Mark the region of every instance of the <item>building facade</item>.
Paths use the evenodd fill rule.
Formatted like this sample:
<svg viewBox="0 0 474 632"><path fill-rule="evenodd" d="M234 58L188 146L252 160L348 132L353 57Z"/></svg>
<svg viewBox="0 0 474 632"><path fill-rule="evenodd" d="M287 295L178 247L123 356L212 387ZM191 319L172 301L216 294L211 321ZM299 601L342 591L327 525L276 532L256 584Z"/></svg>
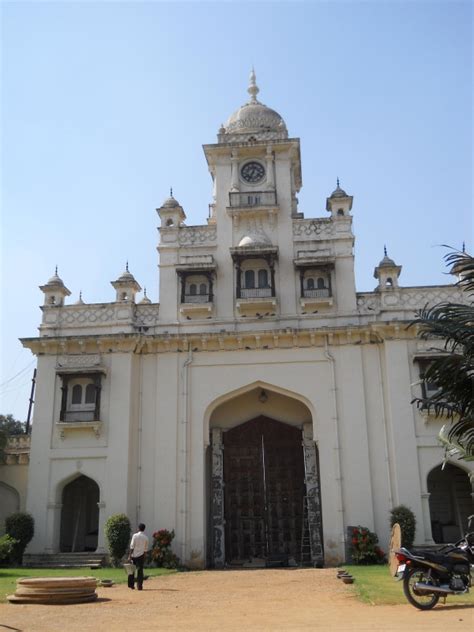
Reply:
<svg viewBox="0 0 474 632"><path fill-rule="evenodd" d="M258 101L255 74L250 74L249 99L218 131L217 142L203 147L214 186L207 224L187 227L185 211L172 194L159 209L160 304L154 304L146 297L136 300L142 288L128 269L113 283L114 301L100 304L65 303L70 292L56 273L42 288L45 298L39 336L21 340L39 359L26 508L35 516L35 534L29 552L104 550L104 521L112 514L125 512L133 522L144 521L150 529L175 529L175 553L192 568L286 562L334 565L345 560L347 526L364 525L376 532L385 547L389 536L389 510L400 502L410 507L417 517L417 544L448 541L463 531L473 498L473 464L452 463L441 473L443 453L436 436L443 422L410 404L415 395L434 386L423 382L423 369L436 352L408 326L417 308L444 300L463 301L457 286L400 287L400 268L386 253L374 270L377 286L372 293L355 291L351 197L339 185L327 199L325 218L306 218L297 205L302 179L299 139L290 137L281 115Z"/></svg>

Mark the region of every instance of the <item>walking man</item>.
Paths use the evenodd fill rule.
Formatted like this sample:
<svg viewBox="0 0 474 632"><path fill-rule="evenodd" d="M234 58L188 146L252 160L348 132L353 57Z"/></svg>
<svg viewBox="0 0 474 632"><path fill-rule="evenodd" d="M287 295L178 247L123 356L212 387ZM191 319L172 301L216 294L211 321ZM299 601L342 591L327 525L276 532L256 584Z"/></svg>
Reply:
<svg viewBox="0 0 474 632"><path fill-rule="evenodd" d="M141 523L138 526L138 531L132 536L128 559L137 567L137 590L143 590L143 570L145 558L145 555L148 549L148 538L145 534L145 524ZM133 574L128 575L128 587L134 590L135 577L134 573Z"/></svg>

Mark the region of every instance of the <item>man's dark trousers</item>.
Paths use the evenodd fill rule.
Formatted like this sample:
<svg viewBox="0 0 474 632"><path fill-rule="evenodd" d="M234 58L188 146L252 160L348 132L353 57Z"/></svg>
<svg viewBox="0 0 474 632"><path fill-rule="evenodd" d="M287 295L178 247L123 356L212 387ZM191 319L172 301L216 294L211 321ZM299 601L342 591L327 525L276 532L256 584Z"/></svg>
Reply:
<svg viewBox="0 0 474 632"><path fill-rule="evenodd" d="M137 589L142 591L143 583L143 570L145 558L145 554L138 557L132 557L132 563L136 566L137 570ZM134 574L128 576L128 588L134 588L134 583L135 579Z"/></svg>

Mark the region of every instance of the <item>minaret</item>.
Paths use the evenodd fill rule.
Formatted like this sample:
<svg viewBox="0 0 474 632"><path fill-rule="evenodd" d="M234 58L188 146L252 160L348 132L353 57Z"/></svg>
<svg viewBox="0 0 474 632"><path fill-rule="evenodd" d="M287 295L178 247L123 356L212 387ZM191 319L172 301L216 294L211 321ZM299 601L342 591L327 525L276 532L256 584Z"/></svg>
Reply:
<svg viewBox="0 0 474 632"><path fill-rule="evenodd" d="M156 210L161 220L161 228L170 229L175 229L182 225L186 218L186 216L183 209L177 200L173 196L173 191L171 187L170 192L170 196L163 203L161 207Z"/></svg>
<svg viewBox="0 0 474 632"><path fill-rule="evenodd" d="M140 291L141 287L129 271L128 263L127 261L125 270L117 280L110 282L116 291L116 302L129 302L134 303L136 293Z"/></svg>
<svg viewBox="0 0 474 632"><path fill-rule="evenodd" d="M378 279L379 282L376 291L382 291L398 288L398 278L403 267L397 265L392 259L388 257L386 246L384 246L384 256L377 267L374 270L374 278Z"/></svg>
<svg viewBox="0 0 474 632"><path fill-rule="evenodd" d="M337 187L327 199L326 202L326 210L330 212L332 217L336 219L349 216L352 208L353 196L350 196L340 187L339 178L337 178Z"/></svg>
<svg viewBox="0 0 474 632"><path fill-rule="evenodd" d="M45 294L44 305L49 306L62 306L64 303L64 299L71 294L70 290L65 286L62 280L58 275L58 269L56 265L54 276L51 277L45 285L39 286L41 291Z"/></svg>

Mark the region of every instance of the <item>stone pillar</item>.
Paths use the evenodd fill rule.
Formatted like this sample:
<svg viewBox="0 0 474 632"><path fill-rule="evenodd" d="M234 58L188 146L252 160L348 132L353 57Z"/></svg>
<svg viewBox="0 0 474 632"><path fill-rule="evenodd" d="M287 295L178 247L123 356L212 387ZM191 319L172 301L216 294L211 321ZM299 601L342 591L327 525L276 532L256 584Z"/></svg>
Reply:
<svg viewBox="0 0 474 632"><path fill-rule="evenodd" d="M266 152L266 165L267 179L266 188L269 190L274 190L275 187L274 176L273 155L272 146L268 144Z"/></svg>
<svg viewBox="0 0 474 632"><path fill-rule="evenodd" d="M231 192L239 192L239 172L238 155L236 150L232 150L231 157Z"/></svg>
<svg viewBox="0 0 474 632"><path fill-rule="evenodd" d="M212 484L211 488L212 500L212 531L213 563L215 568L223 568L225 564L225 543L224 520L224 483L223 460L222 428L212 428Z"/></svg>
<svg viewBox="0 0 474 632"><path fill-rule="evenodd" d="M105 522L105 507L106 505L104 501L98 501L97 505L99 509L98 524L98 539L96 553L107 553L108 551L105 542L105 536L104 532Z"/></svg>
<svg viewBox="0 0 474 632"><path fill-rule="evenodd" d="M317 460L315 443L313 439L312 428L312 423L305 423L303 426L303 439L302 443L303 447L305 475L306 495L311 552L311 560L314 566L323 566L324 562L321 527L322 523L319 480Z"/></svg>
<svg viewBox="0 0 474 632"><path fill-rule="evenodd" d="M47 523L44 553L57 553L60 549L60 539L61 517L62 503L53 501L47 503L46 523Z"/></svg>
<svg viewBox="0 0 474 632"><path fill-rule="evenodd" d="M422 512L424 524L424 540L425 544L433 544L434 542L432 536L431 523L431 519L429 503L430 494L429 492L425 492L421 494L422 504Z"/></svg>

